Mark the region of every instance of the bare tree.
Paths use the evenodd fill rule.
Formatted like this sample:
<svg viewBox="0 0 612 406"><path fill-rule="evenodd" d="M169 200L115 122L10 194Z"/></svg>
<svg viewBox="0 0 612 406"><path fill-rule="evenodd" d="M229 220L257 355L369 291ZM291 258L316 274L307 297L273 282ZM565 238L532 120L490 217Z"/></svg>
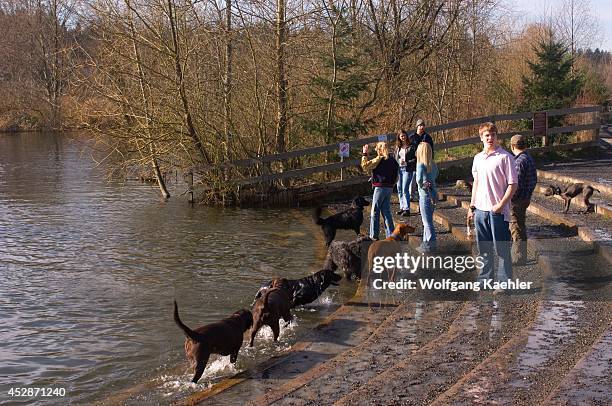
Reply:
<svg viewBox="0 0 612 406"><path fill-rule="evenodd" d="M570 50L570 55L574 58L578 49L586 49L601 41L601 30L599 21L596 16L592 14L592 3L588 0L563 0L562 4L557 14L553 16L552 23L553 30Z"/></svg>

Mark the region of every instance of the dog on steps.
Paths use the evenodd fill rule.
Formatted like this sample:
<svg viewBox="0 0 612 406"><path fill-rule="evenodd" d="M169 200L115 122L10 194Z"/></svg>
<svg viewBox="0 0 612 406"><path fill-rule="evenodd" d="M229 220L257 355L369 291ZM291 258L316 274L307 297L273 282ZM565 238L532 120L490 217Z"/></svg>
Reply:
<svg viewBox="0 0 612 406"><path fill-rule="evenodd" d="M567 213L569 209L571 200L579 195L582 195L583 201L586 207L585 213L594 211L594 205L588 201L595 191L601 193L599 190L585 183L574 183L565 188L566 189L562 192L560 186L549 185L545 188L544 195L549 196L558 195L562 197L564 201L564 213Z"/></svg>
<svg viewBox="0 0 612 406"><path fill-rule="evenodd" d="M360 196L353 199L351 207L341 212L335 214L326 218L321 218L322 208L321 206L317 207L313 215L314 220L317 225L321 226L325 236L326 246L328 247L335 237L337 229L343 229L354 230L357 235L359 235L361 226L364 218L362 209L370 204L367 200Z"/></svg>
<svg viewBox="0 0 612 406"><path fill-rule="evenodd" d="M371 244L368 251L368 272L372 272L374 265L375 257L395 257L397 253L401 253L402 249L400 241L408 241L409 234L414 232L415 228L405 223L399 223L396 227L392 235L381 241L376 241ZM389 275L389 280L393 281L395 277L395 269L393 269Z"/></svg>
<svg viewBox="0 0 612 406"><path fill-rule="evenodd" d="M333 241L329 246L323 269L330 269L334 271L338 269L344 273L346 279L348 280L361 278L361 267L362 243L372 241L368 236L359 236L358 238L352 241Z"/></svg>

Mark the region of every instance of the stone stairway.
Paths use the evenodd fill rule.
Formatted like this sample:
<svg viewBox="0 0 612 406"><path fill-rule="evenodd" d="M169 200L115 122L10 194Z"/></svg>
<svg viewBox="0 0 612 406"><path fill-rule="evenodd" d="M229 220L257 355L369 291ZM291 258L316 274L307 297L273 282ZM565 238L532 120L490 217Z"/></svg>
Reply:
<svg viewBox="0 0 612 406"><path fill-rule="evenodd" d="M312 332L306 340L295 345L290 353L234 378L233 384L222 390L193 395L183 403L320 405L325 404L471 404L475 403L526 404L605 403L612 395L610 375L612 308L608 299L584 297L581 290L593 288L605 296L609 289L611 279L608 263L594 244L583 241L578 232L584 225L572 227L573 216L552 220L532 213L528 216L530 243L528 265L514 268L515 276L537 282L530 294L495 296L485 292L478 301L428 301L411 294L379 300L364 300L364 290L330 317L328 321ZM435 212L440 242L454 243L459 240L467 240L465 223L467 190L440 187L442 198ZM587 260L597 271L586 275L571 271ZM541 203L546 210L558 212L555 201ZM415 225L421 221L409 219Z"/></svg>

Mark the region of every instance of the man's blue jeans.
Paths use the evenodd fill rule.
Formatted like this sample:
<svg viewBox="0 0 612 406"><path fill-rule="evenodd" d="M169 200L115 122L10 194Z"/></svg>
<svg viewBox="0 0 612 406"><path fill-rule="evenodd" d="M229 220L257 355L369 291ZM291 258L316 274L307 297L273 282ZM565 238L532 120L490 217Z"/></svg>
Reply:
<svg viewBox="0 0 612 406"><path fill-rule="evenodd" d="M423 238L422 249L427 252L436 249L436 235L433 218L434 207L429 196L427 195L419 195L419 204L423 226Z"/></svg>
<svg viewBox="0 0 612 406"><path fill-rule="evenodd" d="M379 229L380 213L382 212L385 224L386 237L389 237L393 233L394 225L391 210L391 197L393 189L392 187L375 187L373 193L371 213L370 230L370 238L375 239L379 239Z"/></svg>
<svg viewBox="0 0 612 406"><path fill-rule="evenodd" d="M410 211L410 204L411 190L410 192L411 181L413 177L413 171L407 171L405 167L400 167L398 180L397 185L399 204L400 210Z"/></svg>
<svg viewBox="0 0 612 406"><path fill-rule="evenodd" d="M511 248L512 241L508 222L504 220L503 212L498 214L488 211L475 210L474 221L478 251L483 260L484 265L479 274L477 280L481 282L488 279L493 279L496 281L506 281L512 279L512 271ZM498 254L499 264L495 279L494 276L494 254Z"/></svg>

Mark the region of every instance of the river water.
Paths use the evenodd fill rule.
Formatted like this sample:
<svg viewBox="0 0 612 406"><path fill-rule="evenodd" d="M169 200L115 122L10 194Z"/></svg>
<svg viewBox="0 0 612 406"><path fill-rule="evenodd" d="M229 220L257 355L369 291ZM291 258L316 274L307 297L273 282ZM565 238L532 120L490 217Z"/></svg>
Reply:
<svg viewBox="0 0 612 406"><path fill-rule="evenodd" d="M323 243L306 210L249 210L190 207L184 198L174 197L164 203L155 187L132 180L125 183L107 182L103 168L95 167L86 142L47 134L0 135L0 404L30 403L34 398L8 396L9 388L65 388L66 397L49 399L59 404L93 402L140 390L139 400L160 404L205 387L218 378L234 373L285 349L350 294L351 286L328 290L311 308L295 310L296 322L282 331L280 343L274 344L267 326L253 349L242 349L236 366L229 365L228 357L213 360L198 386L189 383L191 374L186 367L182 345L185 337L172 320L172 300L177 298L184 323L193 327L223 318L242 307L249 307L260 283L280 274L293 278L310 274L322 261ZM185 190L185 185L180 182L170 185L175 197Z"/></svg>

